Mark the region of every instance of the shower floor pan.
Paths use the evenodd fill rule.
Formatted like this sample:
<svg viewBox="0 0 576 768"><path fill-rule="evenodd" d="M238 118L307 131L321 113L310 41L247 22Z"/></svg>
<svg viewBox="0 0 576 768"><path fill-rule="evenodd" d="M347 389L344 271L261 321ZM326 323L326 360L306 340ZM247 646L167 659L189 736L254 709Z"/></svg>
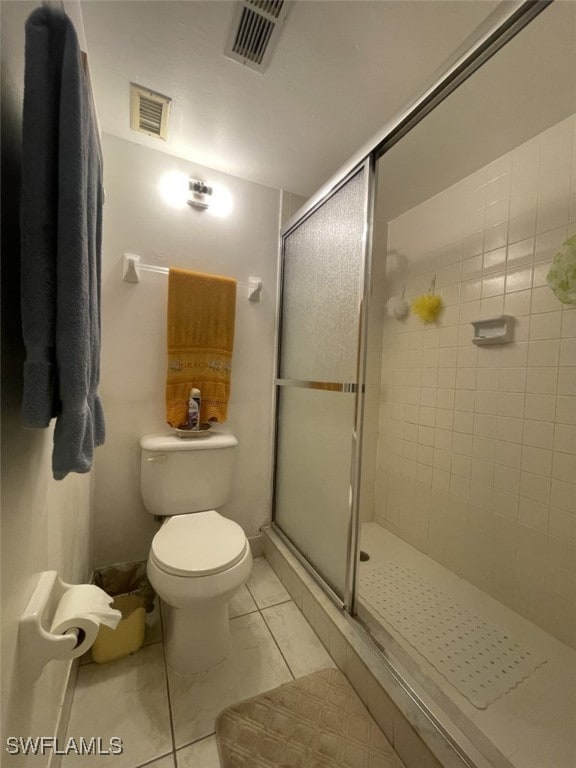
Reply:
<svg viewBox="0 0 576 768"><path fill-rule="evenodd" d="M361 595L366 604L382 621L387 621L459 691L481 710L512 689L546 661L544 657L526 646L522 639L512 636L509 631L496 626L485 610L471 610L464 601L452 597L438 588L432 580L422 577L418 571L397 560L369 566L361 569Z"/></svg>
<svg viewBox="0 0 576 768"><path fill-rule="evenodd" d="M476 726L517 768L573 768L576 763L576 652L408 544L376 523L364 523L361 530L361 547L371 558L359 566L359 614L384 646L392 636L395 647L417 665L419 671L447 701Z"/></svg>

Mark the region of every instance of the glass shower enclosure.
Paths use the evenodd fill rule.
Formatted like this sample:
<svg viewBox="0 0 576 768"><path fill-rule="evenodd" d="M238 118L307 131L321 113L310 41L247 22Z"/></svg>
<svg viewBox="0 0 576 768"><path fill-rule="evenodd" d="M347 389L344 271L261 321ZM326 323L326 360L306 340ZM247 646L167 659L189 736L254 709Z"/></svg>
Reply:
<svg viewBox="0 0 576 768"><path fill-rule="evenodd" d="M368 160L354 170L317 206L285 233L283 240L277 388L277 424L275 489L275 523L288 540L312 567L339 603L350 605L352 588L349 576L353 568L360 460L359 427L362 421L363 358L361 341L366 314L365 291L369 284L368 231L373 195L373 172Z"/></svg>
<svg viewBox="0 0 576 768"><path fill-rule="evenodd" d="M385 129L380 139L359 152L342 174L320 191L282 232L276 392L276 442L273 526L306 569L379 649L382 659L426 720L454 747L462 732L494 768L571 768L575 763L573 692L576 688L576 421L576 308L558 303L545 281L554 254L576 231L576 8L573 3L525 2L490 24L416 104ZM416 319L393 316L399 300L425 294L433 284L445 304L439 323L422 326ZM475 346L470 322L505 317L516 333L511 344ZM371 557L360 564L360 545Z"/></svg>

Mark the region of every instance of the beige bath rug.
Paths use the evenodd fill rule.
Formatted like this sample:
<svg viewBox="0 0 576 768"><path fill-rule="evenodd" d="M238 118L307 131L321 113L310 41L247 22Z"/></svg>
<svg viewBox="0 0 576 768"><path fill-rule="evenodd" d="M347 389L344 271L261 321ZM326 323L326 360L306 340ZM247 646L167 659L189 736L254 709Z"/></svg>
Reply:
<svg viewBox="0 0 576 768"><path fill-rule="evenodd" d="M335 669L325 669L281 686L273 690L225 709L217 718L216 731L223 768L403 768L403 764L342 673Z"/></svg>

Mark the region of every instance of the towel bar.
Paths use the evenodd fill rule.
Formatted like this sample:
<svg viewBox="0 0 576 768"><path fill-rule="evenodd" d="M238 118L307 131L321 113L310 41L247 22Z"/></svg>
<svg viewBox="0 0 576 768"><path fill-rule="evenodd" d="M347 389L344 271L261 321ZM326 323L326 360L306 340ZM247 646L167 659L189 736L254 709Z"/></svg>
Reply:
<svg viewBox="0 0 576 768"><path fill-rule="evenodd" d="M141 270L168 275L169 268L141 263L140 256L133 254L125 253L123 259L123 279L125 282L138 283L140 280L140 272ZM260 296L263 286L261 278L250 276L247 282L237 282L237 286L246 287L248 291L248 300L255 302L260 301Z"/></svg>

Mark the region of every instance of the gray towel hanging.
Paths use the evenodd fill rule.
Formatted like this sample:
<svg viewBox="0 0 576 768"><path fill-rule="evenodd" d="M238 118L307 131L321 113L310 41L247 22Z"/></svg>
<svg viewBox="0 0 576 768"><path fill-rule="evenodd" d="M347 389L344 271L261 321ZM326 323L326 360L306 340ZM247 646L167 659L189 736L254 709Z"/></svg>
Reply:
<svg viewBox="0 0 576 768"><path fill-rule="evenodd" d="M97 392L100 361L100 287L102 210L103 199L102 164L91 96L82 64L81 54L73 24L62 10L44 5L33 12L26 22L26 43L21 206L22 258L21 288L23 333L27 354L25 365L22 415L25 426L44 429L56 416L52 465L54 477L61 480L70 472L88 472L92 466L94 447L104 443L105 429L102 408Z"/></svg>

